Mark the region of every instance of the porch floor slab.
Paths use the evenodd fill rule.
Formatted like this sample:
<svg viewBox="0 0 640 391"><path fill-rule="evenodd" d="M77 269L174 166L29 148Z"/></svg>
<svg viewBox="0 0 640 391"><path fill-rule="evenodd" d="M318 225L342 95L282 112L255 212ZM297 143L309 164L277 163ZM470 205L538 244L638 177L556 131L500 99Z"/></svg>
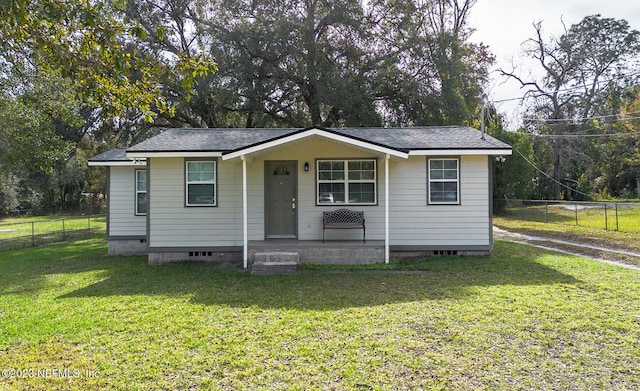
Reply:
<svg viewBox="0 0 640 391"><path fill-rule="evenodd" d="M248 242L249 247L274 248L291 247L293 252L297 248L354 248L384 248L384 240L369 240L365 243L355 240L326 240L324 244L321 240L307 240L285 239L269 239L271 240L256 241L252 240Z"/></svg>
<svg viewBox="0 0 640 391"><path fill-rule="evenodd" d="M249 249L249 259L253 264L254 258L256 253L277 251L288 252L299 252L299 262L302 264L365 264L384 263L384 241L369 241L366 243L359 241L327 241L323 244L322 241L302 241L291 239L273 239L275 240L255 241L249 241L248 245Z"/></svg>

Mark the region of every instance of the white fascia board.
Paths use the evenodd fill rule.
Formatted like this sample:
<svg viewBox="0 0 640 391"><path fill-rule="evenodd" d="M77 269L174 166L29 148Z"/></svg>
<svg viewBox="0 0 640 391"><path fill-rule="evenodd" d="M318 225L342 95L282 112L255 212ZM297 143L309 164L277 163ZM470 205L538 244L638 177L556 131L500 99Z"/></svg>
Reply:
<svg viewBox="0 0 640 391"><path fill-rule="evenodd" d="M127 157L136 158L166 157L218 157L223 156L221 152L198 151L168 152L149 152L133 151L131 152L126 152Z"/></svg>
<svg viewBox="0 0 640 391"><path fill-rule="evenodd" d="M345 136L325 131L321 129L314 128L302 132L280 138L279 139L242 149L223 155L222 159L227 160L236 158L265 150L302 139L312 136L318 136L366 149L404 159L408 158L409 154L396 150L358 140Z"/></svg>
<svg viewBox="0 0 640 391"><path fill-rule="evenodd" d="M146 165L146 161L147 160L143 159L142 160L126 161L98 161L94 162L90 161L87 162L88 166L128 166L145 167Z"/></svg>
<svg viewBox="0 0 640 391"><path fill-rule="evenodd" d="M478 155L501 156L505 156L512 155L512 149L434 149L432 150L413 150L409 152L409 156L453 156Z"/></svg>

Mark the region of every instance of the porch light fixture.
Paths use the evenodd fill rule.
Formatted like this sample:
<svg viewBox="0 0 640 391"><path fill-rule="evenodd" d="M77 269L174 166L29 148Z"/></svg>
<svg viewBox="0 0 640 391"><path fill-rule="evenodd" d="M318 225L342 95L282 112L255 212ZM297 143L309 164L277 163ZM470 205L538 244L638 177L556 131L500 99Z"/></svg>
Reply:
<svg viewBox="0 0 640 391"><path fill-rule="evenodd" d="M309 164L310 163L306 162L304 164L304 171L307 172L309 171Z"/></svg>

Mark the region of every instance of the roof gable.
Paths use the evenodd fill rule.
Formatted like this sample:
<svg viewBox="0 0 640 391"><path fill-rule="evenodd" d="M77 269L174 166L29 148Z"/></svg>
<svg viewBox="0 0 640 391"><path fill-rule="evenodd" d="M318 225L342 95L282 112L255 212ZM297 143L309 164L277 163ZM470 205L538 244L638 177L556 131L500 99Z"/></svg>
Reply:
<svg viewBox="0 0 640 391"><path fill-rule="evenodd" d="M331 130L317 127L301 129L285 135L265 141L255 143L251 145L237 149L229 153L223 154L223 160L237 158L241 156L258 152L306 138L314 136L318 136L380 153L402 158L407 158L408 154L404 151L367 140L356 137Z"/></svg>

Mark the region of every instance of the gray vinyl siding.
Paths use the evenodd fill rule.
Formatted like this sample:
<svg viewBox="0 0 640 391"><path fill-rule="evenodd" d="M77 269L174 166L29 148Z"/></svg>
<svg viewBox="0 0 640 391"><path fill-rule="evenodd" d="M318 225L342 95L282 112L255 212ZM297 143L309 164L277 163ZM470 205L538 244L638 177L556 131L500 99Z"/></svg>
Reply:
<svg viewBox="0 0 640 391"><path fill-rule="evenodd" d="M135 216L135 170L140 169L144 169L144 167L122 166L111 166L109 176L110 180L109 189L109 237L125 237L134 236L144 237L146 234L146 216L143 215Z"/></svg>
<svg viewBox="0 0 640 391"><path fill-rule="evenodd" d="M346 208L364 211L367 229L367 239L384 238L384 181L384 161L382 157L361 149L348 146L316 137L296 144L292 148L282 149L261 156L252 163L254 167L249 182L253 184L259 182L258 186L254 187L251 192L259 195L249 200L250 206L255 223L255 230L250 232L250 240L264 240L264 226L261 220L264 209L264 197L262 193L264 178L264 160L298 160L298 202L297 206L298 224L298 240L322 240L322 211L328 211L340 208ZM376 157L378 170L377 175L378 205L316 205L316 159L351 159ZM326 240L338 239L343 240L362 240L362 230L326 230ZM304 162L309 162L309 172L304 172ZM259 208L250 204L253 202L259 203ZM258 173L260 178L254 177Z"/></svg>
<svg viewBox="0 0 640 391"><path fill-rule="evenodd" d="M445 246L485 246L490 244L488 156L460 156L460 205L427 205L427 157L413 156L406 160L391 160L390 165L390 245ZM227 161L217 158L217 183L218 207L184 207L184 158L152 158L150 178L150 232L149 245L153 248L179 248L219 246L241 246L243 238L242 227L242 162L238 159ZM347 208L365 211L368 240L384 240L384 177L385 162L383 156L361 149L314 137L255 157L247 162L248 184L248 228L249 240L265 240L264 162L271 160L294 160L298 162L298 194L297 211L299 240L320 240L322 236L322 211L345 207L340 204L316 206L316 183L315 160L329 158L345 159L356 158L377 158L377 193L378 205L348 205ZM362 230L326 230L326 240L362 240ZM309 163L309 172L303 170L305 161Z"/></svg>
<svg viewBox="0 0 640 391"><path fill-rule="evenodd" d="M218 158L217 179L217 206L205 207L201 206L195 207L185 206L185 158L151 158L151 168L149 219L149 246L153 248L170 247L201 247L238 245L242 243L242 223L241 180L242 176L241 165L237 163L223 163Z"/></svg>
<svg viewBox="0 0 640 391"><path fill-rule="evenodd" d="M490 244L490 228L488 160L487 156L461 156L460 161L460 205L427 205L427 157L411 157L406 161L399 163L391 168L390 223L390 241L392 245L454 246L459 245L470 245L477 246Z"/></svg>

